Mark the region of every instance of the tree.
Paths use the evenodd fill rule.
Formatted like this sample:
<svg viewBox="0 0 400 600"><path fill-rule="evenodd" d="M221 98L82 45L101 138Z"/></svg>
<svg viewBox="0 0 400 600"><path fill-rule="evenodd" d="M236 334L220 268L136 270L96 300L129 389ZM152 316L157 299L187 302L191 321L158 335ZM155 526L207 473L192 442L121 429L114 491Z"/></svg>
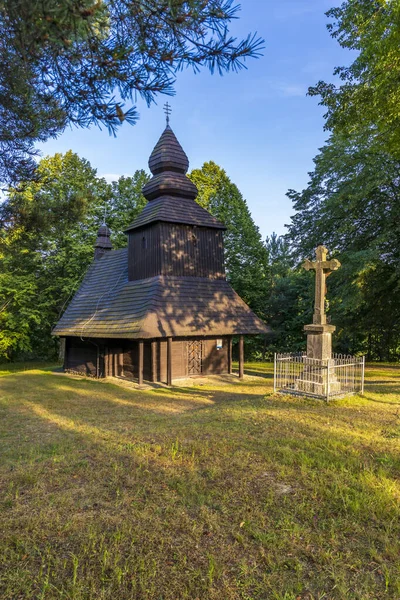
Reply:
<svg viewBox="0 0 400 600"><path fill-rule="evenodd" d="M68 0L61 2L54 0L1 0L0 8L0 181L13 182L31 177L35 169L35 143L57 136L68 125L82 126L103 125L113 134L124 120L134 125L138 117L135 106L125 107L125 103L132 104L138 94L150 105L159 93L173 94L176 72L189 66L196 71L203 67L220 72L241 69L246 58L258 56L263 42L252 34L242 41L229 36L228 28L230 21L236 17L239 7L232 5L232 0Z"/></svg>
<svg viewBox="0 0 400 600"><path fill-rule="evenodd" d="M39 164L37 180L10 191L0 210L0 359L33 354L37 357L53 356L57 348L57 340L51 337L51 330L78 287L92 260L97 232L107 210L107 221L113 228L112 240L115 247L126 246L126 238L122 232L128 226L145 202L140 189L148 178L144 171L137 171L132 178L122 178L111 185L96 177L96 172L86 160L70 151L63 155L59 154L42 159Z"/></svg>
<svg viewBox="0 0 400 600"><path fill-rule="evenodd" d="M341 83L337 85L321 81L308 91L312 95L320 95L322 104L327 110L325 127L343 136L359 135L368 132L374 135L373 143L383 144L385 149L399 156L400 150L400 94L398 82L400 75L400 2L390 0L346 0L340 7L329 10L326 15L335 21L327 26L333 36L343 48L357 51L357 56L350 66L336 68L334 74L339 76Z"/></svg>
<svg viewBox="0 0 400 600"><path fill-rule="evenodd" d="M274 232L271 237L267 237L266 244L269 260L269 265L271 281L269 288L269 294L265 297L267 321L272 330L272 334L269 338L266 350L270 357L275 352L297 352L304 351L306 343L304 331L304 325L312 322L314 290L314 283L309 274L297 264L288 240L283 236L277 236Z"/></svg>
<svg viewBox="0 0 400 600"><path fill-rule="evenodd" d="M232 286L235 290L260 318L266 318L266 298L268 294L270 281L268 267L268 258L267 251L258 228L253 220L246 201L235 184L231 182L225 171L211 160L203 165L201 169L195 169L189 174L189 178L194 182L198 189L199 193L196 201L219 220L223 222L227 228L224 236L225 244L225 261L227 277ZM246 340L246 355L259 356L264 346L264 341L258 338Z"/></svg>
<svg viewBox="0 0 400 600"><path fill-rule="evenodd" d="M107 212L107 216L106 221L112 232L112 240L114 248L119 248L126 247L127 243L127 239L124 232L127 228L135 219L145 206L147 202L142 193L142 189L151 177L143 170L136 170L132 177L120 177L117 181L113 181L110 186L108 203L106 208Z"/></svg>
<svg viewBox="0 0 400 600"><path fill-rule="evenodd" d="M225 236L225 260L228 278L235 290L250 306L260 317L264 317L266 292L268 284L268 255L260 233L252 218L247 204L236 185L232 183L224 170L213 162L204 163L201 169L195 169L188 175L199 190L197 202L228 227Z"/></svg>
<svg viewBox="0 0 400 600"><path fill-rule="evenodd" d="M345 138L334 135L315 160L315 170L310 175L310 182L307 188L301 192L290 190L288 196L292 199L296 212L290 224L288 238L294 246L297 256L310 256L317 245L323 243L334 252L342 263L342 268L329 279L332 321L338 326L337 349L346 352L366 352L369 358L394 359L400 355L400 304L398 300L400 289L400 162L388 153L383 151L371 142L369 134L356 138Z"/></svg>

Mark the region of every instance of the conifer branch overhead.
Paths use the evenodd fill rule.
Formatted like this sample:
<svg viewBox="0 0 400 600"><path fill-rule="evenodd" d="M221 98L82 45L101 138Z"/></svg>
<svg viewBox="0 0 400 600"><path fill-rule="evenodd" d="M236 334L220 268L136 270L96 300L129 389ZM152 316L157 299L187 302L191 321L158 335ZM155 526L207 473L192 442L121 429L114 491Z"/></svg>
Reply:
<svg viewBox="0 0 400 600"><path fill-rule="evenodd" d="M260 56L263 41L252 33L241 41L229 35L228 24L238 16L239 7L229 0L65 0L0 0L0 180L11 182L27 177L34 166L35 143L57 136L69 123L80 127L105 126L112 135L124 121L134 125L138 118L135 101L139 95L150 105L160 93L173 95L176 72L188 66L196 70L207 68L212 72L236 71L244 67L246 59Z"/></svg>

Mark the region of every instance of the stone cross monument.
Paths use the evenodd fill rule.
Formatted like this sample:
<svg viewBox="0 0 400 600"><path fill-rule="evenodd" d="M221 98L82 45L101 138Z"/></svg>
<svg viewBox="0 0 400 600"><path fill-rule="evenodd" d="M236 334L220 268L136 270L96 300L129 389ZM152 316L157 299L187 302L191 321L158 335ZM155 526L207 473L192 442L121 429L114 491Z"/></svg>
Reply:
<svg viewBox="0 0 400 600"><path fill-rule="evenodd" d="M307 357L322 360L326 360L331 359L332 351L332 334L336 329L334 325L327 324L325 309L326 283L326 278L334 271L338 269L341 265L337 259L327 260L328 249L321 245L316 248L316 256L317 260L313 262L308 260L304 262L303 266L307 271L312 270L316 270L315 285L315 303L313 319L313 324L307 325L303 328L307 334Z"/></svg>

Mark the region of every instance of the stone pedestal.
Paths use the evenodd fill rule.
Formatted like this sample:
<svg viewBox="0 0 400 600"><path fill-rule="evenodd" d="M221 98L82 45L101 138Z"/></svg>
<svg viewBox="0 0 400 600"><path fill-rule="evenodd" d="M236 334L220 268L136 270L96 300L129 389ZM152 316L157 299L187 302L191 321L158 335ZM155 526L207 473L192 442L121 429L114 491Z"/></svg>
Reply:
<svg viewBox="0 0 400 600"><path fill-rule="evenodd" d="M320 360L327 360L331 359L332 353L332 333L336 330L335 326L327 324L311 324L305 326L304 329L307 335L307 358L312 358Z"/></svg>
<svg viewBox="0 0 400 600"><path fill-rule="evenodd" d="M328 397L329 393L336 393L340 392L340 383L335 374L333 369L335 362L332 358L332 333L336 330L335 326L324 324L312 324L304 326L304 329L307 334L307 357L304 358L304 368L302 374L296 381L296 390L307 394L319 396Z"/></svg>

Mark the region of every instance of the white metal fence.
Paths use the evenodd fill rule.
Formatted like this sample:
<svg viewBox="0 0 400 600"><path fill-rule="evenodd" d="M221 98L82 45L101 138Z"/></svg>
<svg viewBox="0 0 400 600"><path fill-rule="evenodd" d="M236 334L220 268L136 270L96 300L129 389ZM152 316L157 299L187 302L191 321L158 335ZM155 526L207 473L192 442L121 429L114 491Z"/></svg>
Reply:
<svg viewBox="0 0 400 600"><path fill-rule="evenodd" d="M339 354L333 354L330 360L309 359L305 353L276 353L274 361L274 391L301 395L319 398L323 398L327 400L357 393L363 394L364 387L365 357L358 357Z"/></svg>

